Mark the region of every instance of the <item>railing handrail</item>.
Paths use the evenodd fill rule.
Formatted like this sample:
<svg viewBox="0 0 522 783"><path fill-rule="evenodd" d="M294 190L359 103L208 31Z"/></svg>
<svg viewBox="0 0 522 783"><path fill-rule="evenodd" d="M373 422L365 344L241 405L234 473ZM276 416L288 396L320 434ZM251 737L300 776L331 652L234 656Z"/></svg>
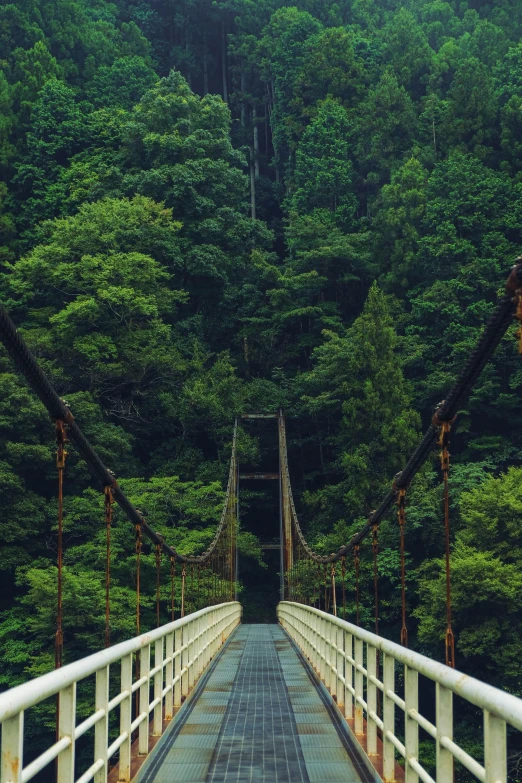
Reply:
<svg viewBox="0 0 522 783"><path fill-rule="evenodd" d="M234 601L210 606L148 632L132 639L119 643L29 681L0 694L0 723L58 693L74 683L94 674L104 668L119 661L126 656L136 652L200 617L221 607L234 606L240 603Z"/></svg>
<svg viewBox="0 0 522 783"><path fill-rule="evenodd" d="M357 638L435 682L478 707L496 715L518 730L522 731L522 699L427 657L339 618L310 606L282 600L277 607L295 606L305 610L347 631Z"/></svg>

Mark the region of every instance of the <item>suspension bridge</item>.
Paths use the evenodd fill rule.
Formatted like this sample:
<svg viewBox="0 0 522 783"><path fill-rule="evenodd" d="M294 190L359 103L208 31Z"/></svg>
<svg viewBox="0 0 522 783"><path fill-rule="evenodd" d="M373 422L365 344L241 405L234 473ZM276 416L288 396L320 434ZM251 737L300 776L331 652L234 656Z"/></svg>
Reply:
<svg viewBox="0 0 522 783"><path fill-rule="evenodd" d="M131 783L217 783L221 781L281 783L354 783L358 781L395 781L441 783L473 779L489 783L508 783L507 735L522 731L522 700L456 670L451 608L450 493L450 438L458 411L465 405L476 381L514 320L522 323L522 263L517 263L478 343L409 460L360 531L334 554L315 553L303 533L292 498L284 413L244 413L242 420L272 419L279 450L279 471L271 474L241 473L237 452L238 420L234 424L228 484L221 518L212 542L202 554L183 555L164 539L131 502L85 436L66 402L59 397L2 306L0 310L0 337L10 357L55 422L58 483L57 584L55 653L55 670L0 694L1 783L56 780L60 783ZM69 441L101 484L105 501L106 561L105 568L105 648L91 655L64 665L63 614L63 490ZM410 482L435 449L439 450L444 496L443 506L446 576L445 662L438 662L409 649L405 563L406 500ZM280 515L280 600L277 606L278 624L243 625L237 574L238 501L242 480L278 480ZM134 529L136 601L136 637L111 645L111 534L114 504L118 504ZM379 524L396 505L402 610L400 645L379 636ZM55 701L55 740L39 755L24 739L24 715L50 698ZM472 756L454 740L454 699L467 703L482 717L481 753ZM156 555L156 628L142 631L141 561L144 547ZM361 544L368 538L371 544L374 589L371 598L360 593ZM161 580L165 558L169 564L170 591L169 622L162 624ZM346 616L346 569L354 568L356 616ZM372 601L375 619L373 631L360 627L360 602ZM420 711L420 679L423 693L431 689L434 710ZM77 695L90 694L90 710L77 714ZM433 743L430 762L422 762L421 741ZM85 738L91 737L91 758L85 762Z"/></svg>

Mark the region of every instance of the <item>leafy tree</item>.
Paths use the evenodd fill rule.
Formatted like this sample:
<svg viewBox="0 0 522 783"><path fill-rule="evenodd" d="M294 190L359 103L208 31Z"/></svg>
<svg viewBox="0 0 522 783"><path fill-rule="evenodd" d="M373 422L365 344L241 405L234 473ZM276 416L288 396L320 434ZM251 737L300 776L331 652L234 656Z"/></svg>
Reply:
<svg viewBox="0 0 522 783"><path fill-rule="evenodd" d="M104 106L119 107L129 110L138 103L142 96L157 80L156 74L143 57L135 56L116 58L110 66L103 65L96 72L89 87L87 94L94 106L100 107Z"/></svg>
<svg viewBox="0 0 522 783"><path fill-rule="evenodd" d="M326 209L332 212L336 221L341 225L349 226L356 209L356 201L353 182L353 168L350 158L349 136L351 129L347 114L341 105L328 98L321 106L316 117L304 132L296 156L296 161L290 205L290 209L300 214L310 212L315 209Z"/></svg>
<svg viewBox="0 0 522 783"><path fill-rule="evenodd" d="M415 440L419 419L411 408L411 394L396 356L397 338L384 294L374 285L370 290L363 312L344 335L329 334L325 343L314 351L314 369L302 379L303 394L301 404L304 412L314 419L325 424L340 417L340 428L324 440L333 448L334 460L330 469L338 478L329 477L327 486L309 498L314 507L318 504L329 521L336 517L352 519L371 510L371 505L379 496L390 477L400 465L402 455L406 455Z"/></svg>

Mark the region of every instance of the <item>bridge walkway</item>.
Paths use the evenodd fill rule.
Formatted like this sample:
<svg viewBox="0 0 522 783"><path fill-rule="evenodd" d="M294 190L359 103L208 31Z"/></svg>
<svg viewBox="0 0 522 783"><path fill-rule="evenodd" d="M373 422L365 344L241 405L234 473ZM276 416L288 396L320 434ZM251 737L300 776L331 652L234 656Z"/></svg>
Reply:
<svg viewBox="0 0 522 783"><path fill-rule="evenodd" d="M369 772L329 696L318 683L281 627L277 625L241 625L234 633L227 645L185 704L140 771L138 783L290 783L372 783L378 779Z"/></svg>

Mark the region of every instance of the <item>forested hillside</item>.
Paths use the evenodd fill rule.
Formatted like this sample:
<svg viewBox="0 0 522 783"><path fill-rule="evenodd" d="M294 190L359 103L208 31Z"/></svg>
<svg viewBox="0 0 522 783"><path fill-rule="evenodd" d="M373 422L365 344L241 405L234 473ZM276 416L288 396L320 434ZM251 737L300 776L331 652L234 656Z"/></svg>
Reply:
<svg viewBox="0 0 522 783"><path fill-rule="evenodd" d="M330 553L360 526L408 455L473 347L522 243L522 8L520 0L402 0L306 0L294 6L279 0L20 0L0 3L0 297L72 411L136 505L184 553L210 542L222 506L234 416L245 411L286 411L293 481L303 526L318 548ZM518 598L522 588L522 368L512 332L503 342L459 420L452 448L451 497L456 666L521 695L522 612ZM53 427L2 351L0 358L0 492L2 509L0 683L7 687L53 666L56 507ZM103 498L71 447L66 473L65 646L69 659L103 645L104 557ZM406 542L411 644L436 658L442 655L444 632L443 528L437 455L409 492ZM133 533L126 520L117 516L113 544L113 642L134 633ZM393 514L383 528L381 560L382 632L397 639L400 615L398 528ZM258 529L241 534L242 563L263 576ZM241 460L255 467L264 457L252 430L240 436ZM143 594L153 624L153 555L147 555ZM363 576L368 581L362 621L371 626L371 558L363 552Z"/></svg>

